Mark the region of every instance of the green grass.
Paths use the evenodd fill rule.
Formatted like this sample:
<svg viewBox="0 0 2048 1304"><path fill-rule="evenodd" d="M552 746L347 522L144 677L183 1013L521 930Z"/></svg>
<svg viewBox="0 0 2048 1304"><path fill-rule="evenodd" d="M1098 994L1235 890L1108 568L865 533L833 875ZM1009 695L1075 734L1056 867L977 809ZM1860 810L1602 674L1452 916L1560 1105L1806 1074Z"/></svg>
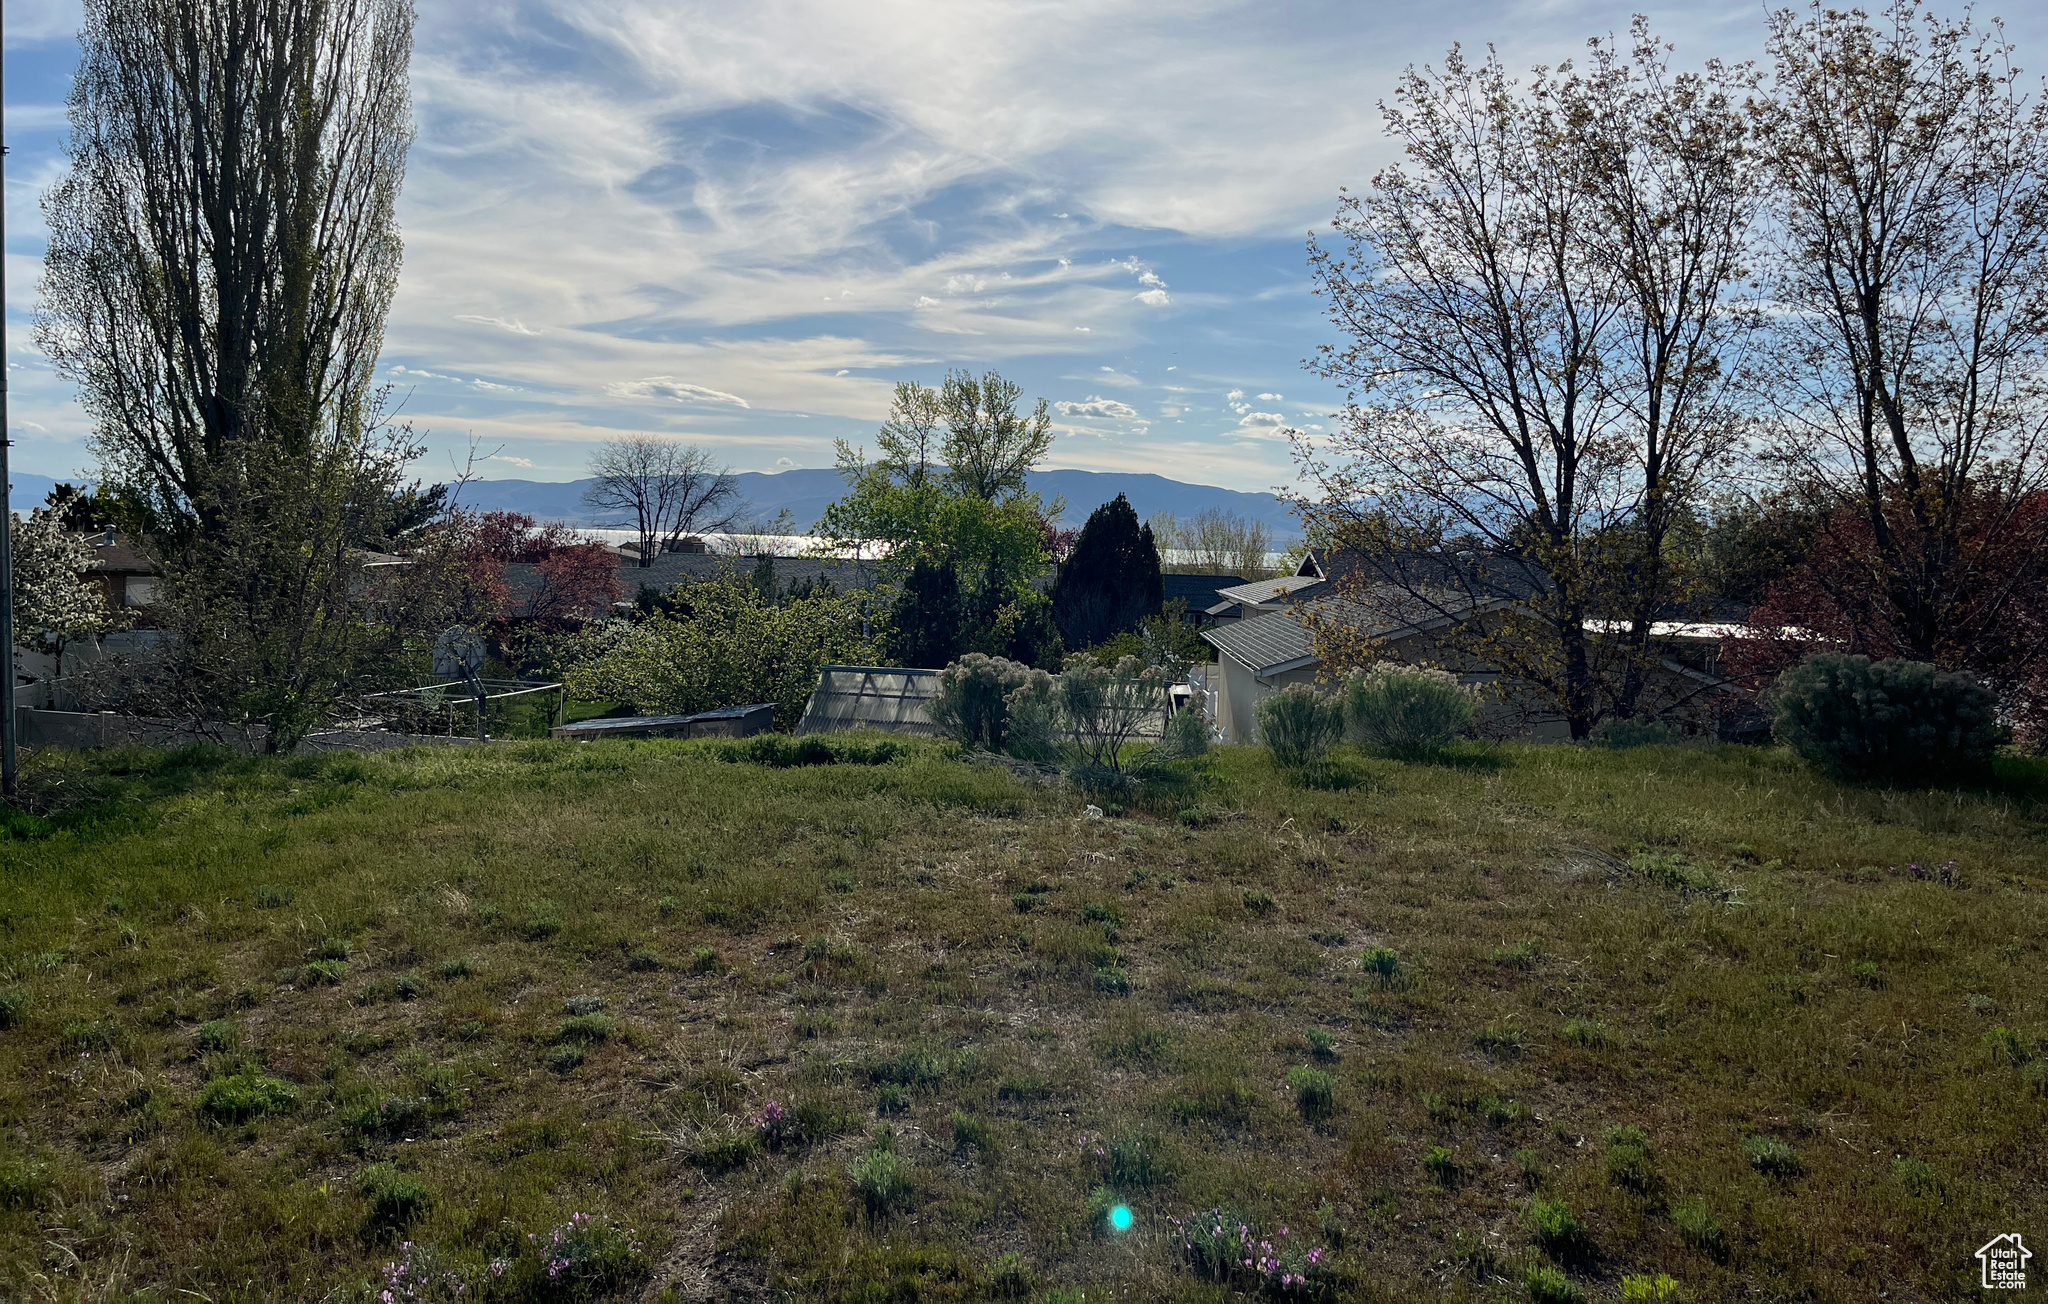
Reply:
<svg viewBox="0 0 2048 1304"><path fill-rule="evenodd" d="M2048 1082L2048 765L2006 761L1998 790L1903 792L1837 786L1771 750L1504 748L1479 763L1403 762L1340 748L1345 787L1289 786L1258 750L1222 749L1195 789L1105 820L1080 819L1082 799L920 743L883 756L870 739L827 764L709 744L521 742L368 756L249 759L208 752L28 757L31 814L0 847L0 1298L345 1298L400 1261L466 1280L470 1299L538 1298L551 1244L589 1297L1222 1299L1155 1231L1166 1217L1223 1208L1323 1247L1331 1298L1491 1297L1630 1298L1952 1298L1972 1293L1966 1250L2048 1208L2037 1164ZM1955 860L1950 881L1890 869ZM1114 1203L1136 1213L1135 1235L1107 1228Z"/></svg>

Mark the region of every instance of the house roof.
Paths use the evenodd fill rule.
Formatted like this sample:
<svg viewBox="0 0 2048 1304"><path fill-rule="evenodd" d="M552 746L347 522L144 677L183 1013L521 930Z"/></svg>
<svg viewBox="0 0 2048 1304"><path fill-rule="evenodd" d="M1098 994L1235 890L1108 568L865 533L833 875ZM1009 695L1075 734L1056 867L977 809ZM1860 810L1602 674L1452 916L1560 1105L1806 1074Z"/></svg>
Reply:
<svg viewBox="0 0 2048 1304"><path fill-rule="evenodd" d="M1318 576L1287 575L1237 585L1216 590L1219 596L1233 603L1258 605L1274 601L1322 583Z"/></svg>
<svg viewBox="0 0 2048 1304"><path fill-rule="evenodd" d="M1278 673L1313 662L1316 658L1308 633L1298 619L1296 611L1292 608L1263 614L1203 631L1201 637L1222 652L1260 676Z"/></svg>
<svg viewBox="0 0 2048 1304"><path fill-rule="evenodd" d="M1419 595L1395 585L1374 585L1355 597L1323 596L1203 632L1201 637L1260 676L1285 673L1320 660L1300 615L1306 611L1350 625L1365 637L1377 639L1395 638L1469 617L1504 603L1505 599L1475 599L1463 593L1448 591Z"/></svg>

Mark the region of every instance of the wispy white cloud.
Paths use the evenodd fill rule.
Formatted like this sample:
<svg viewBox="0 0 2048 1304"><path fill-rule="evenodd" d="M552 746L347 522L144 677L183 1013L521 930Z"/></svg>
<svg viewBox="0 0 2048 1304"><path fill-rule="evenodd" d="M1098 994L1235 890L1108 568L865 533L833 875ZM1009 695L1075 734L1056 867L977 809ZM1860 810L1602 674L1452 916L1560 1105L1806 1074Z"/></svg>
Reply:
<svg viewBox="0 0 2048 1304"><path fill-rule="evenodd" d="M743 408L751 406L745 400L736 395L697 384L680 381L670 376L660 376L635 381L614 383L606 386L606 392L614 397L633 399L660 398L683 402L727 404Z"/></svg>
<svg viewBox="0 0 2048 1304"><path fill-rule="evenodd" d="M542 332L527 327L524 323L499 317L470 314L457 314L454 319L460 321L493 326L511 333L521 335L537 335Z"/></svg>

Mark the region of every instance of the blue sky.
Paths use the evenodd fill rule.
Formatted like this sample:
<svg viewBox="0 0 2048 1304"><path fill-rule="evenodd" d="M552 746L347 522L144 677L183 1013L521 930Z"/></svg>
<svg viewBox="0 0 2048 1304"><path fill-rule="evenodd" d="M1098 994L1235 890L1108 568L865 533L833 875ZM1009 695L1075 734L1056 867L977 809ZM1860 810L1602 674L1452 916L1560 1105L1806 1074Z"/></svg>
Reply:
<svg viewBox="0 0 2048 1304"><path fill-rule="evenodd" d="M1338 396L1300 365L1329 336L1305 275L1304 234L1390 158L1375 106L1405 63L1437 61L1450 43L1496 44L1513 66L1568 58L1591 35L1625 31L1632 6L1607 4L1151 3L967 0L423 3L413 68L418 131L400 211L408 250L381 367L432 450L419 470L434 477L476 439L484 478L575 479L596 441L621 432L670 433L708 446L738 471L831 465L831 440L871 435L898 378L936 382L949 366L999 369L1056 405L1055 467L1139 471L1253 491L1292 479L1282 425L1323 425ZM10 0L6 8L7 348L17 469L64 476L87 466L84 416L27 337L43 238L39 198L60 173L77 8L60 0ZM1761 57L1763 5L1699 4L1649 12L1681 61ZM2048 21L2025 12L2011 26L2026 62Z"/></svg>

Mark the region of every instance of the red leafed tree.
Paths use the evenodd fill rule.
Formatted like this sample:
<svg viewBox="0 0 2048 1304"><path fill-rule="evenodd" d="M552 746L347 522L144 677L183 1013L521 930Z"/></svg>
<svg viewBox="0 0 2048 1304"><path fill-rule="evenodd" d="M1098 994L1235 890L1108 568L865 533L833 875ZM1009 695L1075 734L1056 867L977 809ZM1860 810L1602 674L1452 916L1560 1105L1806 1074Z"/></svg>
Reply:
<svg viewBox="0 0 2048 1304"><path fill-rule="evenodd" d="M608 546L582 538L571 529L557 523L542 524L526 513L498 511L457 517L454 526L461 531L468 578L468 607L474 619L493 620L512 615L547 621L581 620L602 614L622 596L616 556ZM509 564L533 565L540 583L522 602L514 603L505 573Z"/></svg>
<svg viewBox="0 0 2048 1304"><path fill-rule="evenodd" d="M1866 504L1849 502L1822 516L1803 560L1766 588L1751 613L1751 627L1779 631L1778 638L1750 641L1730 654L1735 666L1760 675L1775 673L1811 651L1827 649L1928 661L1945 669L1973 671L1998 689L2014 725L2034 745L2048 744L2048 492L2036 491L2015 502L1985 490L1968 493L1936 558L1924 558L1910 545L1921 536L1905 524L1912 516L1910 504L1888 500L1881 514L1893 524L1891 547L1880 547ZM1898 566L1916 572L1937 562L1948 572L1938 590L1943 598L1936 619L1914 619L1899 600Z"/></svg>

